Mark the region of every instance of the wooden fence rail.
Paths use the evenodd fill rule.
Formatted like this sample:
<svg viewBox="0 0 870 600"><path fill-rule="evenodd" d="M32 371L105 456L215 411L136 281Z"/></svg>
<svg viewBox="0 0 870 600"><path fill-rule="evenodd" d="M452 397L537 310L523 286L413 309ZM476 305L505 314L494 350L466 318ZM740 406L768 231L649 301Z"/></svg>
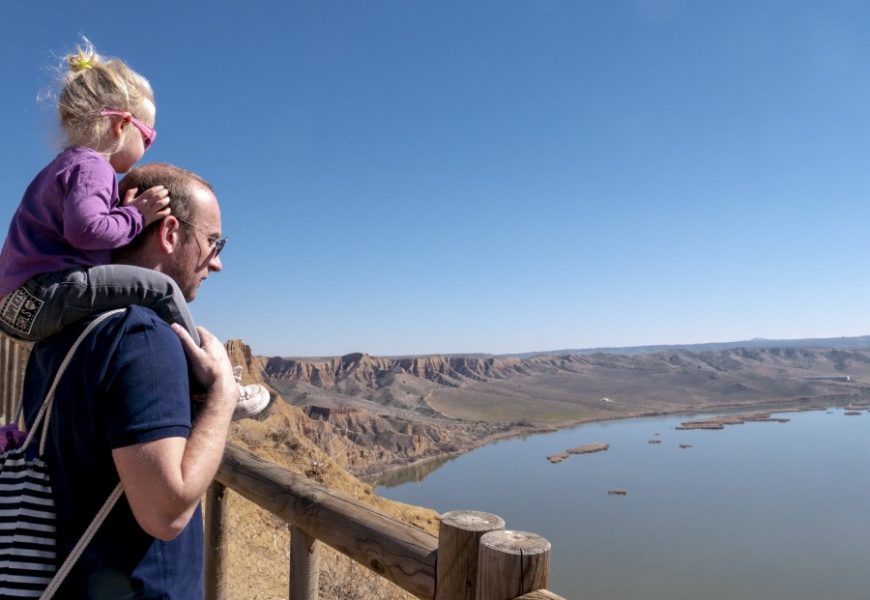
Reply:
<svg viewBox="0 0 870 600"><path fill-rule="evenodd" d="M223 461L216 478L219 482L313 537L325 543L419 598L434 598L437 538L412 526L387 516L306 478L268 462L229 443ZM208 530L225 531L225 527L209 524Z"/></svg>
<svg viewBox="0 0 870 600"><path fill-rule="evenodd" d="M291 534L289 600L317 600L319 583L319 545L325 543L415 596L425 600L566 600L546 589L548 583L550 544L534 534L504 530L504 520L494 515L472 511L456 511L442 515L439 536L434 536L388 516L313 481L268 462L241 448L228 443L220 469L206 499L206 596L208 600L228 600L227 547L227 489L231 489L290 524ZM29 348L0 335L0 407L4 421L11 419L20 396Z"/></svg>
<svg viewBox="0 0 870 600"><path fill-rule="evenodd" d="M535 534L504 530L504 521L497 516L473 511L455 511L442 516L441 528L437 537L383 514L340 493L264 460L229 443L206 508L207 554L206 581L213 583L207 594L208 600L227 600L227 591L218 583L226 580L219 570L225 562L225 513L222 499L225 487L230 489L291 524L290 600L318 600L318 541L323 542L417 597L426 600L565 600L545 589L548 583L550 544Z"/></svg>

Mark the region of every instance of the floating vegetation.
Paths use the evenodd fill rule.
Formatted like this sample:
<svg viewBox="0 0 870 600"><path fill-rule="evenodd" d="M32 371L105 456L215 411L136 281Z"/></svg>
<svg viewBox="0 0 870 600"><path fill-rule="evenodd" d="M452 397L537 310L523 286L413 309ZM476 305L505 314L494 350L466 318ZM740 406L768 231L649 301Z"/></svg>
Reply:
<svg viewBox="0 0 870 600"><path fill-rule="evenodd" d="M569 454L565 452L560 453L548 456L547 458L551 463L556 464L561 462L568 458Z"/></svg>
<svg viewBox="0 0 870 600"><path fill-rule="evenodd" d="M684 449L691 448L694 446L691 444L679 444L679 448Z"/></svg>
<svg viewBox="0 0 870 600"><path fill-rule="evenodd" d="M691 430L695 429L714 430L721 430L727 425L739 425L748 422L770 422L785 423L790 421L790 418L775 417L771 417L769 413L763 413L759 412L757 413L730 415L719 416L708 419L684 422L674 428L678 430Z"/></svg>
<svg viewBox="0 0 870 600"><path fill-rule="evenodd" d="M609 449L609 444L605 443L593 443L589 444L583 445L577 447L568 449L567 452L570 454L585 454L598 452L605 451Z"/></svg>
<svg viewBox="0 0 870 600"><path fill-rule="evenodd" d="M619 488L614 488L616 489L612 489L608 490L608 495L625 496L627 495L627 490Z"/></svg>
<svg viewBox="0 0 870 600"><path fill-rule="evenodd" d="M697 421L691 422L684 422L674 428L678 430L693 430L697 429L712 430L719 430L724 429L724 424L711 421Z"/></svg>
<svg viewBox="0 0 870 600"><path fill-rule="evenodd" d="M546 457L551 463L556 464L563 461L573 454L588 454L609 450L609 444L605 443L592 443L571 448L563 452Z"/></svg>

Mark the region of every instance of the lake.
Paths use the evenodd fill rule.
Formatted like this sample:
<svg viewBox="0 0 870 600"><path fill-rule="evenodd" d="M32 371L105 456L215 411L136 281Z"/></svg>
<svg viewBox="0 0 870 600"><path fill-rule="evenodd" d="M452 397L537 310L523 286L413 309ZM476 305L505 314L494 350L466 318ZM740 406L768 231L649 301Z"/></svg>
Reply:
<svg viewBox="0 0 870 600"><path fill-rule="evenodd" d="M550 590L570 599L668 600L803 599L867 600L870 591L870 413L847 417L841 407L822 411L773 414L791 419L788 423L762 422L728 426L723 430L674 430L674 426L690 418L684 415L592 423L566 430L497 442L427 469L414 469L398 474L377 488L378 495L432 508L439 512L464 509L488 511L504 518L508 528L539 533L552 543ZM609 443L609 451L572 456L560 464L550 464L545 457L593 441ZM627 496L607 495L612 488L625 488Z"/></svg>

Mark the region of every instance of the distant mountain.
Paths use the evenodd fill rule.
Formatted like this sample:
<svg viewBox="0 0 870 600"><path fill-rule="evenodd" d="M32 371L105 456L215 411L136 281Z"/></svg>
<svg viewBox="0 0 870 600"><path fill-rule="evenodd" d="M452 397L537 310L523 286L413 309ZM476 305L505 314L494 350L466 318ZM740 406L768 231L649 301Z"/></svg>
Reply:
<svg viewBox="0 0 870 600"><path fill-rule="evenodd" d="M262 359L264 378L293 405L356 409L414 420L448 417L468 421L515 422L561 422L678 411L688 412L722 406L792 403L817 405L832 401L863 400L870 396L870 338L864 337L865 348L832 347L831 340L771 341L758 339L726 348L696 350L714 344L640 352L566 351L560 354L543 353L524 358L508 357L471 358L436 356L396 359L379 358L360 353L330 359L310 360L279 358ZM832 341L842 344L845 337Z"/></svg>
<svg viewBox="0 0 870 600"><path fill-rule="evenodd" d="M696 352L711 352L744 348L760 349L765 348L808 348L831 349L870 349L870 335L850 337L791 339L771 339L757 338L741 341L712 343L656 345L625 347L602 347L578 349L568 349L509 354L503 355L521 358L529 358L537 356L544 356L574 354L594 354L601 353L626 355L680 350Z"/></svg>

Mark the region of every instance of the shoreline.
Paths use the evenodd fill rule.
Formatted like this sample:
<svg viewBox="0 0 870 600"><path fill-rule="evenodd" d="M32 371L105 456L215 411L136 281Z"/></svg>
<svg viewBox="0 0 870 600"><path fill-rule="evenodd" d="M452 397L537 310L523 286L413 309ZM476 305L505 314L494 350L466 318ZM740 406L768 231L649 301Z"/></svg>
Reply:
<svg viewBox="0 0 870 600"><path fill-rule="evenodd" d="M390 475L409 469L421 467L436 461L446 462L471 451L496 442L517 437L555 432L587 424L620 420L683 415L687 416L745 411L766 411L772 413L805 412L823 410L833 407L843 407L856 406L870 409L870 402L864 400L859 402L852 396L833 395L827 398L768 401L757 403L728 404L700 407L688 410L681 409L643 412L600 418L589 418L552 424L523 426L522 430L503 431L480 439L462 449L450 452L441 452L405 462L391 463L374 470L349 471L356 477L375 488L379 487L379 481Z"/></svg>

